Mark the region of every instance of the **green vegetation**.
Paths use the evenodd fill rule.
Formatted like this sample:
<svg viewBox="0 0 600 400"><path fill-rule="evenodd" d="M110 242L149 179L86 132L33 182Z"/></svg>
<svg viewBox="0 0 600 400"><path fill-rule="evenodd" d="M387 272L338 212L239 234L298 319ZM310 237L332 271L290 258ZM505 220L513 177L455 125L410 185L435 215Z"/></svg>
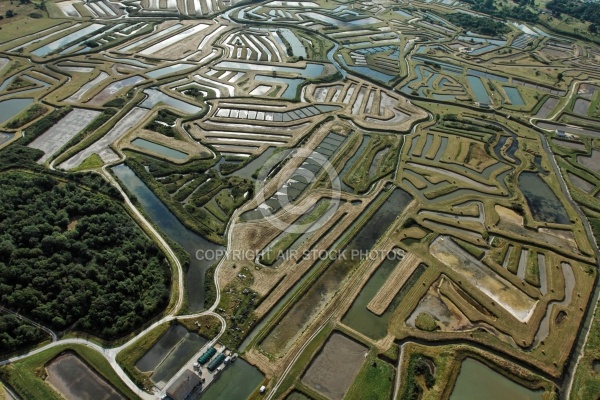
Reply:
<svg viewBox="0 0 600 400"><path fill-rule="evenodd" d="M214 304L217 295L216 290L214 279L214 275L216 268L217 264L214 264L206 270L205 274L204 287L204 300L205 304L210 305Z"/></svg>
<svg viewBox="0 0 600 400"><path fill-rule="evenodd" d="M11 82L11 84L5 89L8 91L17 91L17 90L29 87L35 86L35 84L29 80L20 76L16 78Z"/></svg>
<svg viewBox="0 0 600 400"><path fill-rule="evenodd" d="M166 109L161 109L155 119L145 126L145 128L162 134L169 137L175 137L177 132L174 126L176 121L179 117L179 116Z"/></svg>
<svg viewBox="0 0 600 400"><path fill-rule="evenodd" d="M50 114L39 120L27 128L27 131L21 142L23 144L29 144L36 138L58 122L62 118L71 111L72 107L65 107L53 110Z"/></svg>
<svg viewBox="0 0 600 400"><path fill-rule="evenodd" d="M390 399L391 397L394 379L394 368L389 364L370 354L366 359L360 371L345 397L348 400L377 400Z"/></svg>
<svg viewBox="0 0 600 400"><path fill-rule="evenodd" d="M572 0L551 0L546 4L546 8L552 12L553 16L560 17L562 13L591 23L589 29L591 33L598 33L598 26L600 23L600 4L592 2L580 2Z"/></svg>
<svg viewBox="0 0 600 400"><path fill-rule="evenodd" d="M202 101L204 100L204 95L200 89L195 87L191 87L193 88L185 89L184 94L193 98L197 100ZM214 95L214 91L212 92L213 96L208 95L210 96L208 97L217 97L215 96Z"/></svg>
<svg viewBox="0 0 600 400"><path fill-rule="evenodd" d="M24 360L13 363L6 366L0 367L0 379L9 385L21 398L27 399L59 400L63 398L49 385L45 383L46 373L44 366L57 356L67 351L73 351L128 399L137 399L136 395L124 384L114 371L106 359L99 353L92 349L82 345L62 345L47 350L35 355L31 356Z"/></svg>
<svg viewBox="0 0 600 400"><path fill-rule="evenodd" d="M0 315L0 354L4 354L16 351L44 340L48 335L42 330L23 321L13 314Z"/></svg>
<svg viewBox="0 0 600 400"><path fill-rule="evenodd" d="M0 173L0 202L4 205L0 211L0 270L0 296L3 305L58 330L68 329L72 326L106 339L113 339L131 331L162 310L168 302L170 281L168 263L155 244L151 242L134 223L123 224L131 220L119 204L101 195L82 189L71 183L65 183L46 175L21 172Z"/></svg>
<svg viewBox="0 0 600 400"><path fill-rule="evenodd" d="M122 97L118 97L109 101L103 105L103 107L107 107L120 108L124 106L127 102L128 100Z"/></svg>
<svg viewBox="0 0 600 400"><path fill-rule="evenodd" d="M471 31L477 33L490 36L498 36L510 32L510 28L502 22L490 18L478 17L463 13L453 13L445 16L448 21L456 25L461 27L467 31Z"/></svg>
<svg viewBox="0 0 600 400"><path fill-rule="evenodd" d="M418 315L415 320L415 326L419 329L424 331L431 332L436 331L440 329L434 317L430 313L423 312Z"/></svg>
<svg viewBox="0 0 600 400"><path fill-rule="evenodd" d="M224 316L227 322L227 329L219 340L230 349L236 349L241 343L245 336L242 332L248 333L256 321L254 311L258 304L258 293L248 288L252 285L254 279L253 275L247 267L239 269L239 273L246 278L235 279L232 283L222 290L222 295L219 307L224 310L221 315Z"/></svg>
<svg viewBox="0 0 600 400"><path fill-rule="evenodd" d="M362 155L356 160L342 179L344 183L353 189L356 193L363 193L367 191L375 181L393 172L396 166L398 151L402 141L401 137L389 135L382 135L372 134L368 144Z"/></svg>
<svg viewBox="0 0 600 400"><path fill-rule="evenodd" d="M188 163L178 165L134 152L127 152L128 156L126 163L157 195L181 221L192 230L217 243L223 243L226 224L236 208L242 205L252 196L253 186L252 181L235 176L220 176L213 167L218 159L202 160L194 159ZM203 190L197 190L201 185Z"/></svg>
<svg viewBox="0 0 600 400"><path fill-rule="evenodd" d="M11 129L17 129L38 118L47 112L49 110L46 106L39 104L34 104L27 109L16 117L10 120L5 126L6 128Z"/></svg>
<svg viewBox="0 0 600 400"><path fill-rule="evenodd" d="M82 171L99 168L103 166L104 164L100 156L96 154L92 154L87 158L77 167L71 170L73 172L77 172Z"/></svg>
<svg viewBox="0 0 600 400"><path fill-rule="evenodd" d="M272 265L277 259L278 255L282 252L287 250L304 232L289 232L276 242L274 246L265 251L261 256L261 262L267 265ZM316 204L316 206L306 214L302 215L295 223L299 226L306 226L308 229L312 223L316 222L321 216L323 216L330 206L330 200L322 200Z"/></svg>
<svg viewBox="0 0 600 400"><path fill-rule="evenodd" d="M510 18L530 22L537 22L539 18L538 15L527 8L528 4L534 2L531 0L517 0L515 5L503 5L499 10L495 5L493 0L466 0L467 3L473 4L472 9L476 11L491 15L503 19Z"/></svg>
<svg viewBox="0 0 600 400"><path fill-rule="evenodd" d="M481 260L485 254L485 250L461 239L457 238L454 237L453 240L462 248L477 259Z"/></svg>
<svg viewBox="0 0 600 400"><path fill-rule="evenodd" d="M578 364L576 371L570 400L586 399L592 399L600 393L600 379L597 378L600 373L600 308L596 304L596 309L593 322L589 331L589 335L582 358Z"/></svg>
<svg viewBox="0 0 600 400"><path fill-rule="evenodd" d="M220 331L221 327L221 323L218 318L212 315L205 315L195 318L189 318L176 320L178 324L185 326L188 331L194 332L208 340L215 338Z"/></svg>
<svg viewBox="0 0 600 400"><path fill-rule="evenodd" d="M541 287L540 279L540 275L537 250L536 252L534 249L529 249L527 262L526 266L525 277L525 281L530 284L536 287Z"/></svg>
<svg viewBox="0 0 600 400"><path fill-rule="evenodd" d="M408 400L416 400L420 399L424 391L424 389L419 381L418 377L422 377L425 385L427 389L432 388L435 383L435 376L433 375L429 364L433 364L433 360L421 354L412 354L408 363L408 368L406 374L406 380L405 389L401 398Z"/></svg>

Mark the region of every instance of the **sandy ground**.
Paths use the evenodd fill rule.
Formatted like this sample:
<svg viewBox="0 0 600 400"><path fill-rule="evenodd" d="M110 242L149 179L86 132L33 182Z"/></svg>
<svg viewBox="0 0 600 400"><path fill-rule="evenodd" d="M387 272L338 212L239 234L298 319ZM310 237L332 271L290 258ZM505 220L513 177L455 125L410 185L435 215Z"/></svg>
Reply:
<svg viewBox="0 0 600 400"><path fill-rule="evenodd" d="M143 56L154 58L159 58L162 60L176 60L180 59L186 55L191 55L197 50L199 45L208 32L209 25L195 21L180 21L186 27L178 33L164 38L156 44L140 52ZM161 48L168 39L176 36L180 39L175 42L171 45Z"/></svg>
<svg viewBox="0 0 600 400"><path fill-rule="evenodd" d="M591 192L596 186L593 184L582 178L567 171L567 175L569 179L573 184L574 185L581 190L587 193Z"/></svg>
<svg viewBox="0 0 600 400"><path fill-rule="evenodd" d="M311 364L308 370L302 379L303 383L329 398L333 400L342 400L345 394L354 380L364 361L368 348L357 342L339 333L333 333L326 343L324 347Z"/></svg>
<svg viewBox="0 0 600 400"><path fill-rule="evenodd" d="M400 263L396 266L385 283L369 303L367 307L370 311L378 315L383 314L398 292L400 290L417 267L422 260L413 253L407 253Z"/></svg>
<svg viewBox="0 0 600 400"><path fill-rule="evenodd" d="M156 57L162 59L174 60L194 54L196 52L206 50L211 47L204 43L205 37L209 37L214 40L218 35L223 33L224 30L223 25L218 24L214 24L205 29L189 37L179 41L174 44L163 49L151 55L151 57ZM190 21L182 21L186 26L190 27L196 25ZM214 31L218 31L216 35L211 36ZM202 43L205 45L201 47Z"/></svg>
<svg viewBox="0 0 600 400"><path fill-rule="evenodd" d="M432 255L445 265L454 271L475 286L509 312L518 320L524 322L528 321L533 314L538 303L505 279L497 274L488 267L482 264L464 251L448 237L439 237L431 244L430 249Z"/></svg>
<svg viewBox="0 0 600 400"><path fill-rule="evenodd" d="M417 306L410 316L406 323L410 326L415 327L415 321L419 314L424 313L432 315L442 331L458 331L472 326L471 322L466 317L454 303L444 296L439 293L438 287L444 283L444 277L441 277L431 286L426 294L422 297Z"/></svg>
<svg viewBox="0 0 600 400"><path fill-rule="evenodd" d="M523 217L512 210L508 208L504 207L500 205L495 205L495 211L499 214L500 219L506 222L518 225L523 227Z"/></svg>
<svg viewBox="0 0 600 400"><path fill-rule="evenodd" d="M576 249L578 248L576 243L575 238L572 232L568 230L564 230L548 228L539 228L539 232L546 234L552 235L558 237L567 241Z"/></svg>

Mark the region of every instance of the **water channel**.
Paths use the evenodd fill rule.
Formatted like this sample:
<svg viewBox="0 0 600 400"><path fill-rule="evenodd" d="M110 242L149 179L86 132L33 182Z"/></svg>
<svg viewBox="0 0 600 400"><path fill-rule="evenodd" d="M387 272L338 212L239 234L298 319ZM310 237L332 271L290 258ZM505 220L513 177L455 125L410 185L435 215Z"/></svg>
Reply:
<svg viewBox="0 0 600 400"><path fill-rule="evenodd" d="M130 168L123 163L111 169L120 181L138 200L144 210L157 225L162 232L172 240L180 244L190 255L191 262L185 274L185 285L189 309L193 313L201 310L210 305L204 305L204 283L206 270L219 260L208 257L198 260L195 256L197 251L209 251L224 250L223 247L207 240L186 228L177 218Z"/></svg>

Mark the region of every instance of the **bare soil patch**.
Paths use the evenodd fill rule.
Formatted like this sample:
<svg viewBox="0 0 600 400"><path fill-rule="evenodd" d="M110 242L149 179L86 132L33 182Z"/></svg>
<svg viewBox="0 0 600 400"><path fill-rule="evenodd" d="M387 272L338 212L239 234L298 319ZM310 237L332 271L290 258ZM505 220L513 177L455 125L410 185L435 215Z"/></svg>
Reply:
<svg viewBox="0 0 600 400"><path fill-rule="evenodd" d="M361 344L339 333L333 333L309 367L302 379L303 383L329 398L333 400L342 400L357 374L364 361L368 348Z"/></svg>
<svg viewBox="0 0 600 400"><path fill-rule="evenodd" d="M600 150L593 149L590 157L584 156L577 156L577 162L583 166L597 173L600 173Z"/></svg>
<svg viewBox="0 0 600 400"><path fill-rule="evenodd" d="M555 144L572 149L585 151L586 150L586 146L582 143L565 140L555 139L553 137L552 142Z"/></svg>
<svg viewBox="0 0 600 400"><path fill-rule="evenodd" d="M495 210L498 214L501 220L514 224L521 226L523 226L523 217L514 211L508 208L499 205L495 205Z"/></svg>
<svg viewBox="0 0 600 400"><path fill-rule="evenodd" d="M62 396L68 400L109 400L126 399L119 393L76 355L72 353L66 353L56 358L47 366L48 376L47 380L51 385L59 391Z"/></svg>

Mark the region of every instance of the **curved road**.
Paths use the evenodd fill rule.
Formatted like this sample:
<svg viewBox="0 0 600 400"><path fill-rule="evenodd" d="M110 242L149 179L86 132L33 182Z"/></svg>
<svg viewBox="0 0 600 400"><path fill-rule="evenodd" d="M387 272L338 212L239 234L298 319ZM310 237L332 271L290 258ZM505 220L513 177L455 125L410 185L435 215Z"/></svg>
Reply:
<svg viewBox="0 0 600 400"><path fill-rule="evenodd" d="M58 341L58 337L56 333L50 329L14 311L1 306L0 307L0 311L1 311L5 313L9 313L14 315L18 318L44 331L49 335L50 335L52 342Z"/></svg>
<svg viewBox="0 0 600 400"><path fill-rule="evenodd" d="M167 322L178 319L189 319L207 315L215 316L221 323L221 328L219 332L204 348L214 345L225 331L226 327L226 321L222 316L214 312L220 300L220 289L218 279L218 271L222 263L220 262L215 272L214 279L217 293L215 303L206 311L194 314L176 316L183 304L184 298L183 267L172 249L166 241L131 201L119 184L107 170L110 165L105 165L99 173L107 180L121 193L127 205L135 215L139 221L162 247L177 268L176 276L178 289L178 296L175 304L166 316L149 326L127 342L117 347L107 348L86 339L78 338L58 339L55 333L49 329L15 313L19 317L31 324L49 333L52 338L53 342L26 353L0 361L0 366L18 361L58 346L67 345L84 345L102 354L117 374L129 388L141 398L145 400L157 399L163 393L149 394L140 390L137 385L133 382L116 361L116 357L119 353L133 344L141 337L158 326ZM171 381L180 374L180 370ZM231 236L228 241L231 243Z"/></svg>

